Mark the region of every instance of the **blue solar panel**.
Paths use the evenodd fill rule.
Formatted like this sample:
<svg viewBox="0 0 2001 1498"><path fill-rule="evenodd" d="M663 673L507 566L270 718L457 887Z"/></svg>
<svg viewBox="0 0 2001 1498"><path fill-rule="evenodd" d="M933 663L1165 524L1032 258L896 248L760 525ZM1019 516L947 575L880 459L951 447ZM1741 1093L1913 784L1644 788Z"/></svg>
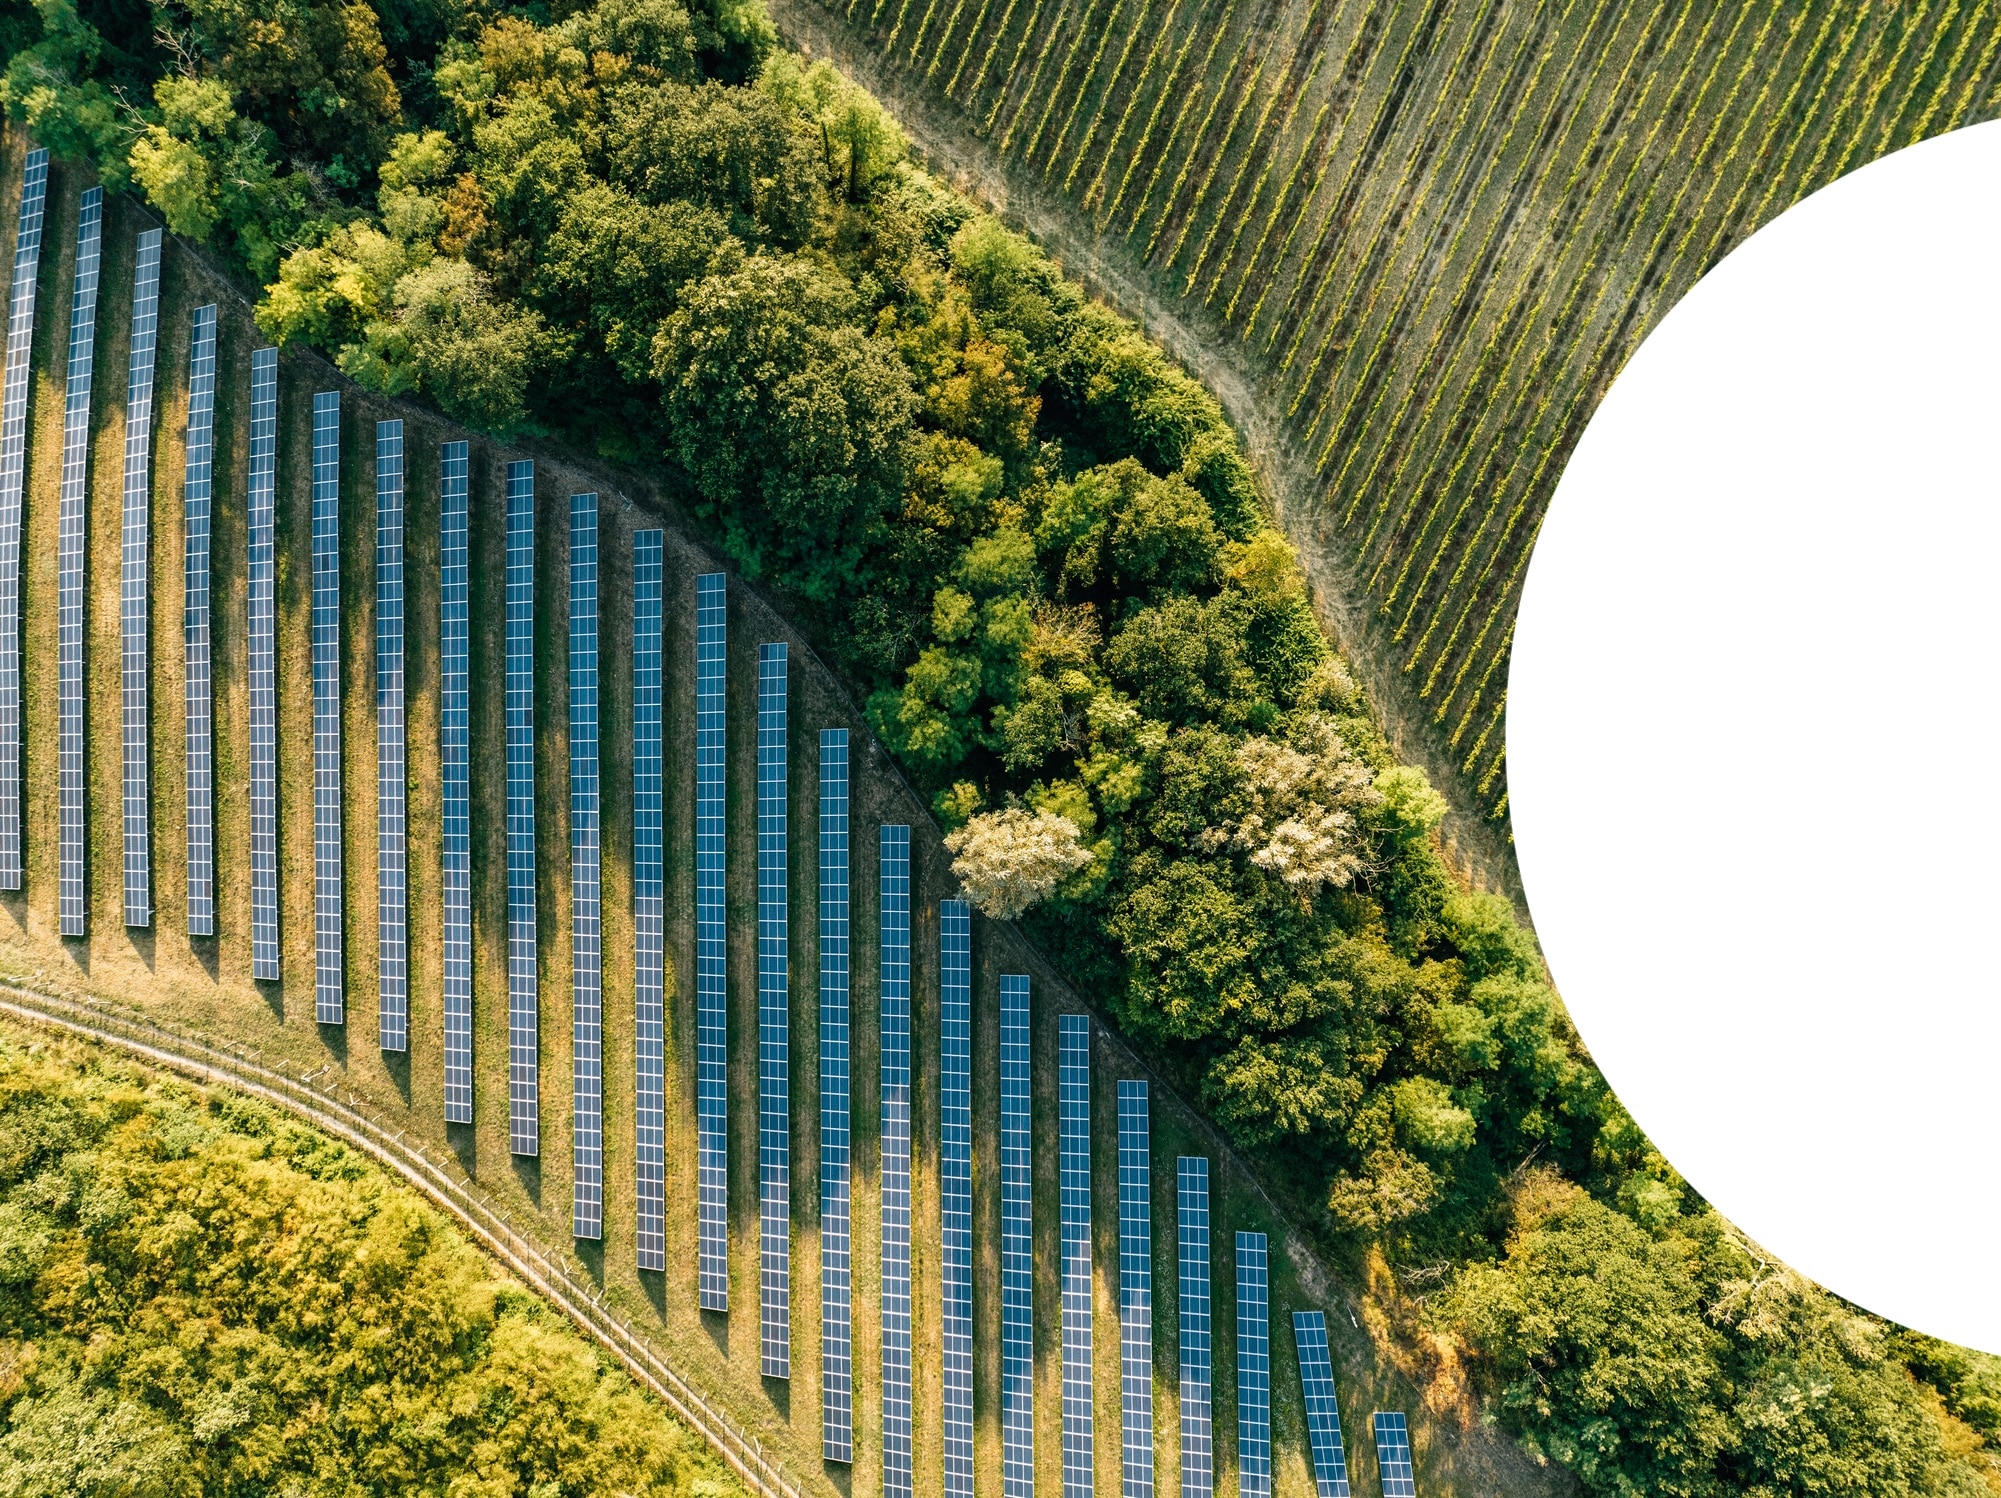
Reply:
<svg viewBox="0 0 2001 1498"><path fill-rule="evenodd" d="M312 562L311 649L314 723L315 995L316 1020L322 1024L344 1024L344 928L341 692L340 685L340 392L316 392L313 403Z"/></svg>
<svg viewBox="0 0 2001 1498"><path fill-rule="evenodd" d="M403 423L389 419L376 424L377 524L375 558L377 740L378 757L377 824L378 857L378 1045L385 1053L408 1051L406 774L407 762L404 663L404 485Z"/></svg>
<svg viewBox="0 0 2001 1498"><path fill-rule="evenodd" d="M634 691L633 724L633 882L635 953L635 1208L638 1269L658 1272L666 1269L664 1227L664 893L662 785L662 606L664 531L651 529L636 532L633 539Z"/></svg>
<svg viewBox="0 0 2001 1498"><path fill-rule="evenodd" d="M970 905L959 899L940 903L940 1168L944 1484L950 1498L970 1498L973 1488L971 1108L971 1010Z"/></svg>
<svg viewBox="0 0 2001 1498"><path fill-rule="evenodd" d="M91 187L82 194L75 263L64 420L64 448L58 524L58 658L59 933L65 937L81 937L87 932L85 805L86 786L84 653L87 622L86 572L89 433L102 227L102 188Z"/></svg>
<svg viewBox="0 0 2001 1498"><path fill-rule="evenodd" d="M879 827L879 1046L881 1125L881 1315L883 1498L909 1498L912 1493L912 1385L910 1163L911 1127L909 826L885 823Z"/></svg>
<svg viewBox="0 0 2001 1498"><path fill-rule="evenodd" d="M1212 1419L1212 1338L1208 1160L1204 1157L1177 1158L1178 1334L1181 1468L1181 1498L1212 1498L1214 1482Z"/></svg>
<svg viewBox="0 0 2001 1498"><path fill-rule="evenodd" d="M277 349L263 348L252 351L251 414L247 484L247 652L248 656L250 861L252 913L252 972L255 980L276 982L280 976L278 920L277 727L275 670L275 477L277 422Z"/></svg>
<svg viewBox="0 0 2001 1498"><path fill-rule="evenodd" d="M1032 1307L1032 1150L1030 1084L1030 985L1025 975L1003 975L1000 980L1000 1165L1002 1220L1001 1269L1002 1313L1001 1412L1003 1448L1002 1498L1032 1498L1034 1482L1034 1387Z"/></svg>
<svg viewBox="0 0 2001 1498"><path fill-rule="evenodd" d="M1351 1498L1324 1313L1317 1311L1294 1311L1293 1324L1317 1498Z"/></svg>
<svg viewBox="0 0 2001 1498"><path fill-rule="evenodd" d="M790 1258L789 964L787 742L788 646L783 642L760 644L758 674L758 927L759 1041L760 1323L761 1372L766 1377L789 1378Z"/></svg>
<svg viewBox="0 0 2001 1498"><path fill-rule="evenodd" d="M49 155L45 148L34 148L27 155L19 210L8 327L3 399L0 403L0 889L19 890L22 886L20 632L20 568L27 429L27 404Z"/></svg>
<svg viewBox="0 0 2001 1498"><path fill-rule="evenodd" d="M1153 1498L1153 1464L1152 1225L1150 1191L1150 1099L1146 1080L1120 1080L1118 1087L1119 1287L1121 1359L1121 1498Z"/></svg>
<svg viewBox="0 0 2001 1498"><path fill-rule="evenodd" d="M728 1311L727 1055L725 861L725 784L727 587L725 575L714 572L697 578L696 743L696 918L698 1193L699 1234L698 1301L703 1310Z"/></svg>
<svg viewBox="0 0 2001 1498"><path fill-rule="evenodd" d="M1059 1259L1062 1355L1062 1452L1063 1498L1092 1498L1094 1486L1093 1366L1090 1116L1090 1019L1084 1014L1066 1014L1059 1016Z"/></svg>
<svg viewBox="0 0 2001 1498"><path fill-rule="evenodd" d="M468 1125L473 1121L471 904L470 897L469 697L468 641L469 621L468 539L469 445L462 441L440 445L440 736L441 792L442 992L445 1122Z"/></svg>
<svg viewBox="0 0 2001 1498"><path fill-rule="evenodd" d="M213 750L210 555L217 307L211 303L193 310L183 491L184 513L184 594L187 922L190 937L214 936Z"/></svg>
<svg viewBox="0 0 2001 1498"><path fill-rule="evenodd" d="M569 763L572 896L573 1146L573 1237L586 1240L601 1240L603 1211L601 878L598 692L598 498L594 492L571 496L569 548Z"/></svg>
<svg viewBox="0 0 2001 1498"><path fill-rule="evenodd" d="M850 956L849 737L847 729L824 729L820 735L819 770L820 1150L823 1459L845 1463L853 1460L852 1407L850 1097Z"/></svg>
<svg viewBox="0 0 2001 1498"><path fill-rule="evenodd" d="M1268 1315L1267 1242L1265 1234L1239 1231L1234 1238L1237 1278L1236 1345L1238 1408L1237 1446L1239 1498L1269 1498L1271 1483L1269 1330Z"/></svg>
<svg viewBox="0 0 2001 1498"><path fill-rule="evenodd" d="M129 928L152 925L150 807L150 523L152 414L162 230L144 230L137 238L128 373L121 549L121 651L124 922Z"/></svg>
<svg viewBox="0 0 2001 1498"><path fill-rule="evenodd" d="M535 494L533 461L514 461L506 469L505 709L509 1034L509 1142L512 1155L539 1155L538 955L534 745L535 718L534 667Z"/></svg>
<svg viewBox="0 0 2001 1498"><path fill-rule="evenodd" d="M1405 1415L1401 1412L1376 1412L1372 1419L1383 1498L1417 1498L1411 1448Z"/></svg>

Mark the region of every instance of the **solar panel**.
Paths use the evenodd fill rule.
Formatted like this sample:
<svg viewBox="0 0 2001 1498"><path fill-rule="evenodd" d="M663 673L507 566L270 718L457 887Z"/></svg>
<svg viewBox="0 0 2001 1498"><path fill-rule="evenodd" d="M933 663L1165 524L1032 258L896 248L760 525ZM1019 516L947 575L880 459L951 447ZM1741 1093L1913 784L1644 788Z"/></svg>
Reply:
<svg viewBox="0 0 2001 1498"><path fill-rule="evenodd" d="M569 547L569 765L572 896L573 1144L573 1237L586 1240L601 1240L603 1208L602 1096L602 995L599 743L598 702L598 497L594 492L571 496Z"/></svg>
<svg viewBox="0 0 2001 1498"><path fill-rule="evenodd" d="M959 899L940 903L940 1172L944 1485L950 1498L971 1498L973 1486L971 1109L970 1104L971 1018L970 906Z"/></svg>
<svg viewBox="0 0 2001 1498"><path fill-rule="evenodd" d="M662 767L662 607L664 531L651 529L636 532L633 539L634 693L633 720L633 879L635 962L635 1214L638 1269L659 1272L666 1269L664 1227L664 899Z"/></svg>
<svg viewBox="0 0 2001 1498"><path fill-rule="evenodd" d="M311 649L314 725L315 998L316 1021L322 1024L344 1024L343 927L344 923L340 657L340 392L316 392L313 403L312 560Z"/></svg>
<svg viewBox="0 0 2001 1498"><path fill-rule="evenodd" d="M1295 1311L1292 1318L1316 1488L1316 1498L1351 1498L1324 1314L1316 1311Z"/></svg>
<svg viewBox="0 0 2001 1498"><path fill-rule="evenodd" d="M1121 1498L1153 1498L1152 1226L1150 1194L1150 1099L1146 1080L1121 1080L1118 1085L1119 1275L1122 1463Z"/></svg>
<svg viewBox="0 0 2001 1498"><path fill-rule="evenodd" d="M1002 1309L1001 1414L1003 1446L1002 1498L1032 1498L1034 1482L1032 1287L1032 1155L1030 1081L1030 987L1025 975L1003 975L1000 979L1000 1164L1002 1219L1001 1274Z"/></svg>
<svg viewBox="0 0 2001 1498"><path fill-rule="evenodd" d="M27 405L49 155L44 147L27 153L19 210L6 348L4 396L0 396L0 889L22 889L20 631L20 568L27 429Z"/></svg>
<svg viewBox="0 0 2001 1498"><path fill-rule="evenodd" d="M277 424L277 349L253 349L247 504L247 631L250 763L249 784L253 978L276 982L280 976L278 921L277 781L275 650L275 471Z"/></svg>
<svg viewBox="0 0 2001 1498"><path fill-rule="evenodd" d="M912 1397L910 1147L911 1143L909 826L883 823L879 829L879 1047L881 1130L881 1315L883 1498L912 1498Z"/></svg>
<svg viewBox="0 0 2001 1498"><path fill-rule="evenodd" d="M121 651L124 922L130 928L152 925L150 809L150 525L152 408L157 336L158 293L162 230L144 230L137 238L128 373L121 549Z"/></svg>
<svg viewBox="0 0 2001 1498"><path fill-rule="evenodd" d="M726 576L715 572L697 577L696 744L696 918L698 1193L699 1234L698 1299L702 1310L728 1311L727 1060L725 862L725 775L727 603Z"/></svg>
<svg viewBox="0 0 2001 1498"><path fill-rule="evenodd" d="M187 925L190 937L214 936L213 738L210 573L213 436L217 308L210 304L194 309L192 323L183 491L184 517L184 601L186 800Z"/></svg>
<svg viewBox="0 0 2001 1498"><path fill-rule="evenodd" d="M377 829L378 854L378 1044L384 1052L408 1052L408 1016L406 786L407 759L404 660L404 476L403 423L398 419L376 423L377 523L375 557L377 744L378 756Z"/></svg>
<svg viewBox="0 0 2001 1498"><path fill-rule="evenodd" d="M1235 1238L1237 1280L1236 1345L1238 1412L1237 1450L1239 1498L1269 1498L1271 1486L1268 1294L1266 1234L1239 1231Z"/></svg>
<svg viewBox="0 0 2001 1498"><path fill-rule="evenodd" d="M850 1101L850 960L849 737L847 729L824 729L819 739L819 918L820 1010L819 1025L823 1459L847 1463L853 1460L852 1407Z"/></svg>
<svg viewBox="0 0 2001 1498"><path fill-rule="evenodd" d="M509 1145L514 1156L539 1155L538 955L534 752L534 612L535 520L534 464L524 460L506 465L505 689L506 827L508 894L509 1089Z"/></svg>
<svg viewBox="0 0 2001 1498"><path fill-rule="evenodd" d="M469 701L468 639L469 625L468 538L469 446L463 440L440 445L440 744L441 784L442 1001L444 1041L444 1105L447 1124L469 1124L473 1122L471 901L470 894Z"/></svg>
<svg viewBox="0 0 2001 1498"><path fill-rule="evenodd" d="M790 1222L789 965L787 746L788 646L780 641L759 646L757 743L758 790L759 1177L760 1181L760 1349L762 1376L789 1379L789 1226Z"/></svg>
<svg viewBox="0 0 2001 1498"><path fill-rule="evenodd" d="M76 248L64 419L64 448L58 524L58 661L59 934L78 938L87 932L85 805L86 800L84 662L87 609L85 576L87 543L89 431L102 229L102 188L91 187L82 194Z"/></svg>
<svg viewBox="0 0 2001 1498"><path fill-rule="evenodd" d="M1212 1422L1212 1338L1208 1160L1204 1157L1177 1158L1178 1335L1181 1471L1181 1498L1212 1498L1214 1481Z"/></svg>
<svg viewBox="0 0 2001 1498"><path fill-rule="evenodd" d="M1092 1313L1093 1275L1091 1228L1090 1087L1090 1019L1084 1014L1064 1014L1059 1017L1059 1257L1062 1355L1062 1498L1092 1498L1094 1485Z"/></svg>
<svg viewBox="0 0 2001 1498"><path fill-rule="evenodd" d="M1417 1498L1411 1448L1405 1415L1401 1412L1376 1412L1372 1419L1383 1498Z"/></svg>

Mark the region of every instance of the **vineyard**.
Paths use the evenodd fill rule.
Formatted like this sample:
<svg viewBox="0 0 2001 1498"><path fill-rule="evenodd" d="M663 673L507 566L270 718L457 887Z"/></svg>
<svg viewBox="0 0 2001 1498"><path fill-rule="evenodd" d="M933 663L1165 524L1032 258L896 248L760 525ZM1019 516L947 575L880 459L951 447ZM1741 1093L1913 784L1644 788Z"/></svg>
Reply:
<svg viewBox="0 0 2001 1498"><path fill-rule="evenodd" d="M1563 463L1608 384L1660 315L1732 246L1794 202L1868 160L1990 114L2001 27L1992 0L1800 7L1556 0L829 0L835 15L910 81L944 100L1010 167L1059 195L1098 239L1140 266L1163 305L1221 331L1322 490L1304 548L1329 552L1373 614L1371 644L1398 672L1471 792L1498 822L1506 818L1505 669L1524 566Z"/></svg>

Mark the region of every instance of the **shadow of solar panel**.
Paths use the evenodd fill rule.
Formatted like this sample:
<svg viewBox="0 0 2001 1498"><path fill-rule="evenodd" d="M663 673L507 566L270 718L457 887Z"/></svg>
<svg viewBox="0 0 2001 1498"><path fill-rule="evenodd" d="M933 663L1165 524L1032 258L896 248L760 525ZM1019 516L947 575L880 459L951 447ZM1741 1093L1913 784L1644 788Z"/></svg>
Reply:
<svg viewBox="0 0 2001 1498"><path fill-rule="evenodd" d="M849 734L847 729L824 729L819 738L819 872L820 1244L821 1250L823 1459L843 1463L853 1461L852 1405L851 1242Z"/></svg>
<svg viewBox="0 0 2001 1498"><path fill-rule="evenodd" d="M1026 975L1003 975L1000 979L1000 1121L1002 1348L1001 1360L1002 1498L1033 1498L1034 1474L1032 1279L1032 1157L1030 1079L1030 985Z"/></svg>
<svg viewBox="0 0 2001 1498"><path fill-rule="evenodd" d="M378 1045L384 1052L408 1052L407 790L407 756L405 698L404 493L403 423L398 419L376 423L376 539L375 552L378 904Z"/></svg>
<svg viewBox="0 0 2001 1498"><path fill-rule="evenodd" d="M1211 1265L1209 1213L1209 1163L1205 1156L1177 1158L1178 1337L1181 1471L1181 1498L1213 1498Z"/></svg>
<svg viewBox="0 0 2001 1498"><path fill-rule="evenodd" d="M943 1475L947 1498L969 1498L973 1491L971 1084L971 1003L970 906L960 899L940 902L940 1166L942 1337Z"/></svg>
<svg viewBox="0 0 2001 1498"><path fill-rule="evenodd" d="M1405 1415L1401 1412L1376 1412L1372 1419L1383 1498L1417 1498L1412 1455Z"/></svg>
<svg viewBox="0 0 2001 1498"><path fill-rule="evenodd" d="M247 484L247 588L246 592L249 735L249 787L253 978L262 982L279 980L275 630L275 467L277 427L277 349L263 348L252 352L251 414Z"/></svg>
<svg viewBox="0 0 2001 1498"><path fill-rule="evenodd" d="M447 1124L469 1124L473 1122L469 755L469 590L468 563L469 447L463 441L442 444L440 451L440 719L441 804L442 998L444 1042L444 1105Z"/></svg>
<svg viewBox="0 0 2001 1498"><path fill-rule="evenodd" d="M26 464L27 406L49 157L47 149L30 149L25 160L10 299L3 394L0 398L0 890L22 889L21 785L20 598L22 522Z"/></svg>
<svg viewBox="0 0 2001 1498"><path fill-rule="evenodd" d="M143 928L152 925L150 806L150 528L152 416L162 230L142 231L136 242L126 411L120 572L123 861L125 926Z"/></svg>
<svg viewBox="0 0 2001 1498"><path fill-rule="evenodd" d="M698 1188L698 1301L702 1310L728 1311L727 1063L725 861L725 786L727 587L725 575L714 572L697 578L696 683L696 936Z"/></svg>
<svg viewBox="0 0 2001 1498"><path fill-rule="evenodd" d="M1150 1188L1150 1099L1146 1080L1120 1080L1118 1089L1119 1282L1121 1397L1121 1498L1152 1498L1154 1477L1153 1446L1152 1231Z"/></svg>
<svg viewBox="0 0 2001 1498"><path fill-rule="evenodd" d="M1318 1310L1293 1312L1293 1326L1317 1498L1351 1498L1324 1314Z"/></svg>
<svg viewBox="0 0 2001 1498"><path fill-rule="evenodd" d="M1092 1498L1094 1487L1093 1358L1092 1296L1094 1283L1091 1226L1090 1019L1084 1014L1059 1015L1059 1262L1062 1359L1061 1424L1063 1498Z"/></svg>
<svg viewBox="0 0 2001 1498"><path fill-rule="evenodd" d="M340 666L340 491L341 413L339 391L325 391L314 394L311 523L312 571L311 646L314 739L315 1017L320 1024L344 1024L344 881L342 740Z"/></svg>
<svg viewBox="0 0 2001 1498"><path fill-rule="evenodd" d="M885 823L879 827L879 1053L881 1145L881 1321L883 1498L910 1498L912 1491L912 1405L910 1155L911 1134L909 826Z"/></svg>
<svg viewBox="0 0 2001 1498"><path fill-rule="evenodd" d="M511 461L506 468L505 686L506 828L508 916L509 1149L516 1156L539 1155L539 1067L534 745L534 622L535 498L533 461Z"/></svg>
<svg viewBox="0 0 2001 1498"><path fill-rule="evenodd" d="M186 875L187 927L190 937L214 936L214 804L211 615L210 611L212 476L217 307L210 304L194 309L192 319L183 487L184 561L184 720L186 787Z"/></svg>
<svg viewBox="0 0 2001 1498"><path fill-rule="evenodd" d="M1265 1234L1239 1231L1235 1238L1237 1281L1236 1325L1238 1486L1240 1498L1268 1498L1271 1485L1269 1330L1268 1313L1267 1242Z"/></svg>
<svg viewBox="0 0 2001 1498"><path fill-rule="evenodd" d="M635 966L635 1202L637 1265L643 1271L664 1272L664 900L662 768L662 603L664 532L653 528L634 533L633 628L633 879Z"/></svg>
<svg viewBox="0 0 2001 1498"><path fill-rule="evenodd" d="M85 835L85 642L88 604L85 576L87 541L89 433L102 231L102 188L92 187L82 193L76 247L64 416L64 447L58 518L57 589L58 808L59 932L65 938L87 934L87 851Z"/></svg>
<svg viewBox="0 0 2001 1498"><path fill-rule="evenodd" d="M571 805L573 1090L573 1237L600 1240L603 1220L601 879L598 690L598 496L589 492L571 496L569 546L569 776Z"/></svg>

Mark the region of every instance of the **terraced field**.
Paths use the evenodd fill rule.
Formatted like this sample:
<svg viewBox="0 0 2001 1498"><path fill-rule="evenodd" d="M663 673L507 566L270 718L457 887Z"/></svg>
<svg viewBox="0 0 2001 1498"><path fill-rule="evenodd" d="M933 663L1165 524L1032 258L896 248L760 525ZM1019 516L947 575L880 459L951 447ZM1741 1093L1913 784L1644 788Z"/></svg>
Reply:
<svg viewBox="0 0 2001 1498"><path fill-rule="evenodd" d="M1098 253L1136 268L1156 311L1211 333L1255 395L1239 424L1269 420L1315 490L1308 515L1280 513L1303 549L1329 555L1353 603L1368 607L1365 645L1466 781L1461 789L1497 822L1506 820L1505 670L1524 565L1564 461L1609 382L1663 312L1733 245L1801 197L1883 153L1992 114L2001 22L1994 0L1798 6L1569 0L826 0L829 16L904 90L924 94L999 157L1013 179L1061 199ZM780 23L794 25L807 0L780 0Z"/></svg>

